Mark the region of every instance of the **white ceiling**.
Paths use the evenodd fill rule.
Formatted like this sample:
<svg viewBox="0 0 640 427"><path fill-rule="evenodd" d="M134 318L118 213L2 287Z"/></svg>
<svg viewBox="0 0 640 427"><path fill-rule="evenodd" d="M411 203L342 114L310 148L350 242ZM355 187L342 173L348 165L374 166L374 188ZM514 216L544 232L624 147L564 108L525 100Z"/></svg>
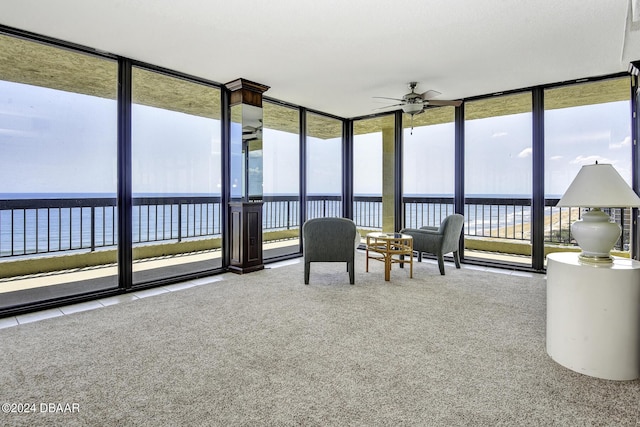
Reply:
<svg viewBox="0 0 640 427"><path fill-rule="evenodd" d="M400 97L408 91L408 81L419 81L418 92L434 89L443 94L437 99L456 99L549 83L626 71L630 61L640 60L640 23L632 20L634 13L639 16L640 0L314 0L30 0L0 0L0 24L72 42L222 83L241 77L270 86L267 96L343 117L352 117L370 114L382 104L373 100L373 96Z"/></svg>

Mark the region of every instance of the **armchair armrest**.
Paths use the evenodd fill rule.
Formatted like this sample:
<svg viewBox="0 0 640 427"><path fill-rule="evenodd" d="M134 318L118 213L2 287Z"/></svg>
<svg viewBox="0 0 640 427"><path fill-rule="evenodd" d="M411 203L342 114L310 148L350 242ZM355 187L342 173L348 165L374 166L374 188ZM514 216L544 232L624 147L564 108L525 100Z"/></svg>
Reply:
<svg viewBox="0 0 640 427"><path fill-rule="evenodd" d="M442 234L438 227L431 227L426 226L419 228L407 228L400 230L400 233L406 234L414 236L441 236Z"/></svg>
<svg viewBox="0 0 640 427"><path fill-rule="evenodd" d="M409 229L405 229L401 230L402 233L413 236L413 246L415 251L425 252L438 253L441 246L444 235L439 231L437 227L429 227L431 228Z"/></svg>
<svg viewBox="0 0 640 427"><path fill-rule="evenodd" d="M436 232L439 231L439 227L433 226L423 226L418 229L420 230Z"/></svg>

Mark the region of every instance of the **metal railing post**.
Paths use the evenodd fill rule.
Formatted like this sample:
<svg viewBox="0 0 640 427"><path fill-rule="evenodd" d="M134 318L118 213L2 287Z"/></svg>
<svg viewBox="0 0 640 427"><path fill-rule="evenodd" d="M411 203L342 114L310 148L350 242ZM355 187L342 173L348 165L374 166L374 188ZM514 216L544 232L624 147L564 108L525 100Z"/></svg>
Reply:
<svg viewBox="0 0 640 427"><path fill-rule="evenodd" d="M90 248L91 252L95 252L95 207L91 205L91 217L90 230L91 244Z"/></svg>
<svg viewBox="0 0 640 427"><path fill-rule="evenodd" d="M182 202L178 200L178 242L182 241Z"/></svg>

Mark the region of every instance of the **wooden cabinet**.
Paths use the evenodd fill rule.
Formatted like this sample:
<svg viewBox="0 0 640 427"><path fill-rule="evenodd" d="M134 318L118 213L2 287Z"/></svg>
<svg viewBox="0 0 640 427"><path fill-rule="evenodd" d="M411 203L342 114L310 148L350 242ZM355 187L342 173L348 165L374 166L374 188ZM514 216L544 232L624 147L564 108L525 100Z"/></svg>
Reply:
<svg viewBox="0 0 640 427"><path fill-rule="evenodd" d="M264 268L263 260L262 239L262 202L229 202L231 233L231 257L229 269L233 272L241 274L259 270Z"/></svg>

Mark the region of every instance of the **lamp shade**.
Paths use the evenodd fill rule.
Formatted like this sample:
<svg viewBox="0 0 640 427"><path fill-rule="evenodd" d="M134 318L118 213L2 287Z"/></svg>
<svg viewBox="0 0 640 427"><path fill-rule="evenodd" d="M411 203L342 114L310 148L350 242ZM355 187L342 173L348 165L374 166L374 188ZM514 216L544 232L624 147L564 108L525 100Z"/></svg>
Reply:
<svg viewBox="0 0 640 427"><path fill-rule="evenodd" d="M611 164L597 164L583 166L565 193L556 206L561 207L598 207L605 208L628 207L636 207L640 206L640 198L624 180Z"/></svg>

